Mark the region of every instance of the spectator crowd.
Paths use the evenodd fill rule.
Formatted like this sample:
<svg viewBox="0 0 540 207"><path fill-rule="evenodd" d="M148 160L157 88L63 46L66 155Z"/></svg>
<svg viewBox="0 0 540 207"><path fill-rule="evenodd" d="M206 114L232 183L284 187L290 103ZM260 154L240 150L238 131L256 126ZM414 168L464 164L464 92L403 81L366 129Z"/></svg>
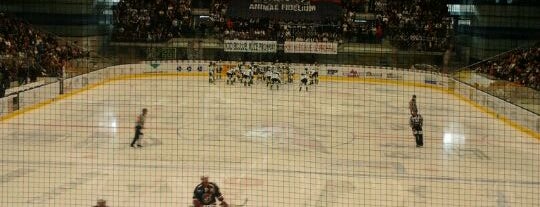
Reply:
<svg viewBox="0 0 540 207"><path fill-rule="evenodd" d="M399 0L380 0L375 2L375 12L378 24L381 25L386 32L389 39L393 45L401 49L409 49L423 51L443 51L448 48L452 40L452 20L449 15L448 8L445 1L431 0L409 0L405 1Z"/></svg>
<svg viewBox="0 0 540 207"><path fill-rule="evenodd" d="M187 34L192 32L193 18L191 8L191 0L121 0L113 9L113 22L115 29L113 33L113 39L117 41L131 41L154 42L167 40L176 37L182 37L183 34Z"/></svg>
<svg viewBox="0 0 540 207"><path fill-rule="evenodd" d="M507 53L481 64L475 68L475 71L487 74L491 76L499 79L517 83L521 85L535 89L540 91L540 44L535 45L537 46L527 49L518 49Z"/></svg>
<svg viewBox="0 0 540 207"><path fill-rule="evenodd" d="M227 17L227 11L231 0L214 0L209 13L210 24L195 24L192 16L190 0L121 0L114 10L114 22L115 26L114 39L118 41L141 41L145 42L164 41L173 38L187 36L196 31L204 30L204 35L208 31L221 39L264 40L287 41L330 42L381 42L383 38L387 38L392 44L400 49L427 51L445 51L452 42L452 23L445 1L427 0L341 0L343 14L341 18L321 22L287 21L261 18L245 19ZM367 12L373 14L375 18L356 18ZM362 21L356 21L359 19L367 19Z"/></svg>
<svg viewBox="0 0 540 207"><path fill-rule="evenodd" d="M38 76L52 76L56 77L60 75L67 64L69 60L83 56L83 52L78 48L65 44L60 44L56 38L49 34L36 29L26 22L19 19L13 18L4 13L0 13L0 97L4 96L5 90L11 86L10 83L16 81L20 84L24 84L28 82L33 82L37 80Z"/></svg>

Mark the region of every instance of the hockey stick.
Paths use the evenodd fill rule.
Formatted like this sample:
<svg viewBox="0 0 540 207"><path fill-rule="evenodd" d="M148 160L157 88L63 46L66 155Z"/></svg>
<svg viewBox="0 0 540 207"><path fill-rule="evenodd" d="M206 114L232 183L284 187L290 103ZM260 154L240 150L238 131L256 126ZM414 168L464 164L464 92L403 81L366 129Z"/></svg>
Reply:
<svg viewBox="0 0 540 207"><path fill-rule="evenodd" d="M247 205L248 199L247 197L243 202L242 204L230 204L229 207L242 207Z"/></svg>
<svg viewBox="0 0 540 207"><path fill-rule="evenodd" d="M247 205L248 199L247 197L243 202L242 204L229 204L228 207L243 207ZM222 206L220 205L211 205L217 207ZM195 207L194 205L190 205L189 207Z"/></svg>

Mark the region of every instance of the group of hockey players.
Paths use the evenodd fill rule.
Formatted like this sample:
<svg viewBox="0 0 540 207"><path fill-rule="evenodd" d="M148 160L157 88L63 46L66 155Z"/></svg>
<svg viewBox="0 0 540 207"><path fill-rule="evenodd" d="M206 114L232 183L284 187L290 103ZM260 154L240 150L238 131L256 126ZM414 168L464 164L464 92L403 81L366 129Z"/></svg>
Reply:
<svg viewBox="0 0 540 207"><path fill-rule="evenodd" d="M275 89L279 90L280 85L285 84L290 84L294 83L295 71L289 64L282 64L274 63L270 65L260 65L253 63L250 64L242 63L233 67L226 71L226 85L233 85L237 82L239 82L245 86L252 86L256 80L257 81L266 84L267 87L271 89ZM315 85L319 83L319 71L317 67L307 68L307 66L300 75L300 85L299 89L301 92L303 87L305 91L308 91L308 85ZM216 80L221 78L221 74L223 70L223 66L212 61L209 66L209 83L215 84Z"/></svg>

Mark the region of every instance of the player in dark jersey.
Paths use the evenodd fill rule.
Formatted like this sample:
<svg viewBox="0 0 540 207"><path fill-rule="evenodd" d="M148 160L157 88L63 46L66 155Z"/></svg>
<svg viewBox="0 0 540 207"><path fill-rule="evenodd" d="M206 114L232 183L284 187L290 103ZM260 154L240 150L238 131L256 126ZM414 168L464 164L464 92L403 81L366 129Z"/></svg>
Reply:
<svg viewBox="0 0 540 207"><path fill-rule="evenodd" d="M300 80L300 87L299 91L303 90L302 89L302 87L304 87L306 92L308 91L308 76L307 78L306 74L302 74Z"/></svg>
<svg viewBox="0 0 540 207"><path fill-rule="evenodd" d="M201 184L197 185L194 191L193 200L193 205L196 207L201 207L207 205L216 205L216 199L220 201L220 206L222 206L227 207L228 205L224 200L224 198L219 188L215 183L211 182L209 182L208 176L202 176L201 179Z"/></svg>
<svg viewBox="0 0 540 207"><path fill-rule="evenodd" d="M412 111L412 115L410 118L410 127L412 128L413 134L415 137L416 143L416 147L422 147L423 145L423 132L422 128L423 124L423 119L421 115L416 111Z"/></svg>
<svg viewBox="0 0 540 207"><path fill-rule="evenodd" d="M98 203L94 206L92 207L108 207L105 200L101 199L100 199L96 202Z"/></svg>
<svg viewBox="0 0 540 207"><path fill-rule="evenodd" d="M129 145L134 148L135 148L135 143L137 147L142 147L141 143L140 145L140 139L142 134L143 136L142 130L144 127L145 122L147 113L148 111L145 107L143 110L142 108L142 113L138 116L137 117L135 130L135 134L132 143Z"/></svg>
<svg viewBox="0 0 540 207"><path fill-rule="evenodd" d="M288 83L293 83L294 80L295 70L288 65L287 64L286 69L288 81Z"/></svg>
<svg viewBox="0 0 540 207"><path fill-rule="evenodd" d="M315 69L311 69L309 72L310 80L311 78L310 85L314 84L318 84L319 80L319 75L317 70Z"/></svg>

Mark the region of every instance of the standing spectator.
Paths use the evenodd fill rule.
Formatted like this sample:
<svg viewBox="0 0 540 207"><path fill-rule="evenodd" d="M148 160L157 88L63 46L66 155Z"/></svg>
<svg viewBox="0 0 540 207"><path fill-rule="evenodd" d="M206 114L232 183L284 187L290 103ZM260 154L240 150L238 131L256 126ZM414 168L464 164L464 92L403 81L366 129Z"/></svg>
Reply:
<svg viewBox="0 0 540 207"><path fill-rule="evenodd" d="M29 69L28 74L31 83L32 82L36 82L38 77L40 74L40 70L39 65L32 61Z"/></svg>
<svg viewBox="0 0 540 207"><path fill-rule="evenodd" d="M140 140L140 136L143 135L142 130L144 127L145 122L147 113L149 111L145 108L144 108L139 116L137 116L137 118L135 130L135 134L132 143L129 145L134 148L135 146L133 145L137 144L137 147L142 147L139 140Z"/></svg>
<svg viewBox="0 0 540 207"><path fill-rule="evenodd" d="M6 85L6 79L9 84L9 78L7 72L1 63L0 64L0 98L4 97L5 95L5 93L6 89L10 86Z"/></svg>

